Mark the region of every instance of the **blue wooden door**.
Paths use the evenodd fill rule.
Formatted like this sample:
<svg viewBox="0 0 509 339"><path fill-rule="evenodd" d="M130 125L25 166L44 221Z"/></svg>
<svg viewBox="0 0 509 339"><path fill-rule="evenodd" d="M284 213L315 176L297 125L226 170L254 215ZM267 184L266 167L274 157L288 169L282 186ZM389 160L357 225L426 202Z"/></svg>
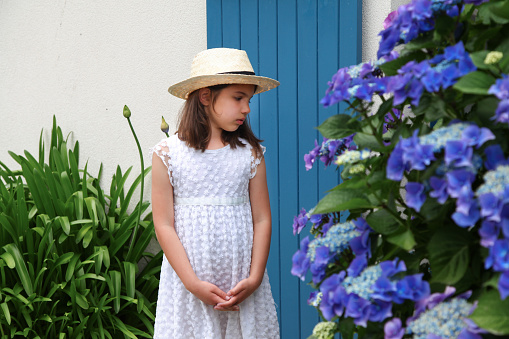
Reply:
<svg viewBox="0 0 509 339"><path fill-rule="evenodd" d="M315 139L319 139L319 134L315 128L328 117L338 113L338 106L325 109L318 104L329 81L338 68L360 62L361 54L361 0L207 0L207 38L208 48L227 47L246 50L256 74L277 79L282 83L277 89L252 98L250 121L254 131L263 141L267 148L266 159L270 198L273 220L273 234L268 266L268 272L277 308L282 338L287 339L307 338L318 320L317 311L306 303L311 288L290 274L292 258L304 233L297 237L293 235L292 226L293 218L302 207L309 209L313 207L326 191L339 182L338 174L332 167L324 171L322 163L309 171L305 170L303 156L313 148Z"/></svg>

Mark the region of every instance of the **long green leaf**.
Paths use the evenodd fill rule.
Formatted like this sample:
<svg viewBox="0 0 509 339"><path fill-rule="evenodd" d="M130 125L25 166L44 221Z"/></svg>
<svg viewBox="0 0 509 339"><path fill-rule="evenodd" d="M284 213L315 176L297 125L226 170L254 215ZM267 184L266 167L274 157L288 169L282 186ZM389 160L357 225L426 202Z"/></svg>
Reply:
<svg viewBox="0 0 509 339"><path fill-rule="evenodd" d="M123 261L125 277L124 275L126 290L126 295L129 297L134 298L135 294L136 277L136 273L137 267L135 263L125 261L124 263Z"/></svg>
<svg viewBox="0 0 509 339"><path fill-rule="evenodd" d="M46 212L51 218L55 218L56 214L53 204L53 200L49 191L47 190L46 181L44 178L43 171L39 171L38 169L34 169L33 173L40 196Z"/></svg>
<svg viewBox="0 0 509 339"><path fill-rule="evenodd" d="M8 324L10 325L11 323L11 317L10 313L9 308L6 302L0 304L0 308L1 308L4 315Z"/></svg>
<svg viewBox="0 0 509 339"><path fill-rule="evenodd" d="M26 293L28 296L32 295L33 291L32 279L29 275L24 259L21 253L18 248L15 244L8 244L3 246L4 250L12 256L15 262L15 268L18 274L20 280Z"/></svg>
<svg viewBox="0 0 509 339"><path fill-rule="evenodd" d="M121 171L119 165L117 168L117 172L111 186L110 193L111 198L110 199L110 213L107 215L113 215L114 211L117 206L118 197L122 197L121 202L123 199L122 193L124 189L124 185L132 169L132 166L128 168L128 169L122 177Z"/></svg>
<svg viewBox="0 0 509 339"><path fill-rule="evenodd" d="M110 271L109 274L109 279L107 279L108 285L109 285L110 293L114 299L114 307L115 313L119 314L120 306L121 284L121 273L118 271Z"/></svg>

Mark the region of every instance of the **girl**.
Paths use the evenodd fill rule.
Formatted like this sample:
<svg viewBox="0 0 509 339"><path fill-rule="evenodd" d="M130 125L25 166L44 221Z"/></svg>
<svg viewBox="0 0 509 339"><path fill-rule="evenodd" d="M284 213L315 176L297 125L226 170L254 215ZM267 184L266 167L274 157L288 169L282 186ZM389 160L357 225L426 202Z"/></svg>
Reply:
<svg viewBox="0 0 509 339"><path fill-rule="evenodd" d="M251 130L246 119L250 111L249 103L253 95L275 88L280 84L275 80L255 75L246 53L240 50L220 48L203 51L194 57L190 78L169 87L169 93L186 100L176 135L161 141L151 151L157 155L152 161L152 194L153 216L156 234L165 255L162 265L155 324L155 338L248 338L280 338L275 307L265 267L269 251L271 231L271 219L263 148Z"/></svg>

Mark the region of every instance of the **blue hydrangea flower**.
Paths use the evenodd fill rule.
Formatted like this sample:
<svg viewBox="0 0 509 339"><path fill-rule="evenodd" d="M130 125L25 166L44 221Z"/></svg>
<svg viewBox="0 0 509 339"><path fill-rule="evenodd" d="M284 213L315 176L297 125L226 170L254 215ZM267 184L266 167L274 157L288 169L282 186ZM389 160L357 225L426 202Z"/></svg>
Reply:
<svg viewBox="0 0 509 339"><path fill-rule="evenodd" d="M313 164L319 155L321 147L315 139L315 147L309 153L304 155L305 166L306 170L310 170L313 166Z"/></svg>
<svg viewBox="0 0 509 339"><path fill-rule="evenodd" d="M388 159L387 170L387 178L397 181L402 179L404 170L411 171L412 169L421 170L425 169L435 158L434 153L440 152L446 147L446 162L452 167L469 167L475 170L479 165L479 158L472 155L471 147L480 147L487 141L493 139L494 135L486 128L480 128L475 125L464 123L456 123L449 126L440 128L427 135L417 137L418 131L414 131L412 137L405 139L401 138Z"/></svg>
<svg viewBox="0 0 509 339"><path fill-rule="evenodd" d="M309 219L305 209L301 209L301 212L296 216L294 218L292 228L293 226L293 233L294 235L299 234L306 225Z"/></svg>
<svg viewBox="0 0 509 339"><path fill-rule="evenodd" d="M429 296L429 286L427 282L422 280L420 275L400 278L395 278L397 274L406 271L404 263L398 259L383 262L377 265L366 267L366 259L356 258L352 263L347 271L342 271L338 274L333 275L325 280L320 287L323 296L320 308L325 318L329 320L335 316L343 316L353 318L355 324L366 327L368 321L381 322L392 315L392 302L407 300L418 301Z"/></svg>
<svg viewBox="0 0 509 339"><path fill-rule="evenodd" d="M495 83L489 88L488 93L495 95L500 101L496 110L495 115L492 119L498 122L505 123L509 123L509 78L507 74L503 74L501 79L497 79Z"/></svg>
<svg viewBox="0 0 509 339"><path fill-rule="evenodd" d="M402 327L402 323L400 319L398 318L394 318L384 324L384 338L387 339L401 339L405 333L405 329Z"/></svg>
<svg viewBox="0 0 509 339"><path fill-rule="evenodd" d="M349 247L349 243L352 239L361 235L361 234L352 221L346 221L348 222L336 224L332 226L327 233L323 237L317 238L310 242L308 251L308 255L313 262L315 260L315 256L316 250L320 247L324 246L328 248L332 253L340 253Z"/></svg>
<svg viewBox="0 0 509 339"><path fill-rule="evenodd" d="M321 299L323 294L320 291L316 290L312 292L311 292L310 296L307 301L308 305L312 306L317 307L320 305Z"/></svg>
<svg viewBox="0 0 509 339"><path fill-rule="evenodd" d="M434 176L432 177L431 177L429 182L431 187L434 190L428 194L432 197L437 199L437 200L440 204L444 204L446 200L447 200L449 196L447 192L447 181Z"/></svg>
<svg viewBox="0 0 509 339"><path fill-rule="evenodd" d="M356 65L339 69L328 83L328 87L320 103L326 107L333 105L341 101L349 101L353 99L360 99L370 102L374 93L384 94L387 90L387 80L381 77L382 73L379 66L398 57L398 53L394 52L386 54L386 56L375 61L370 61Z"/></svg>
<svg viewBox="0 0 509 339"><path fill-rule="evenodd" d="M301 240L300 249L293 255L292 260L292 265L291 274L298 277L303 281L305 280L306 274L311 265L311 261L307 254L308 247L309 243L309 237L305 237L305 238Z"/></svg>
<svg viewBox="0 0 509 339"><path fill-rule="evenodd" d="M379 59L392 51L396 45L403 42L406 43L417 37L419 33L432 30L434 26L433 13L430 0L414 0L409 4L400 6L397 11L397 13L389 26L380 32L381 38L379 49L377 54Z"/></svg>
<svg viewBox="0 0 509 339"><path fill-rule="evenodd" d="M315 161L318 157L325 165L325 166L329 166L336 156L340 155L349 150L356 149L356 147L353 143L353 138L355 134L351 135L341 139L330 139L324 138L322 143L320 146L315 140L315 147L308 154L304 155L304 158L306 170L310 170L312 168Z"/></svg>
<svg viewBox="0 0 509 339"><path fill-rule="evenodd" d="M494 170L499 165L503 165L508 164L507 160L505 159L503 151L500 145L496 144L497 145L491 145L487 147L486 148L484 152L486 157L486 160L484 164L487 170Z"/></svg>
<svg viewBox="0 0 509 339"><path fill-rule="evenodd" d="M424 185L417 182L408 182L406 186L406 202L407 206L411 207L419 212L426 199L426 195L424 189Z"/></svg>
<svg viewBox="0 0 509 339"><path fill-rule="evenodd" d="M471 322L467 321L467 317L474 311L475 305L468 303L467 300L471 293L466 293L453 298L449 298L456 290L451 287L447 287L445 293L435 293L417 303L414 316L408 319L406 331L407 334L412 334L414 338L422 339L433 338L466 338L480 339L479 330Z"/></svg>
<svg viewBox="0 0 509 339"><path fill-rule="evenodd" d="M498 284L498 289L501 296L501 299L504 300L509 296L509 271L506 271L500 276Z"/></svg>
<svg viewBox="0 0 509 339"><path fill-rule="evenodd" d="M500 232L500 228L498 223L492 221L486 220L484 220L481 225L480 229L479 230L479 234L481 238L481 246L486 247L490 247L494 245L496 240L497 240Z"/></svg>
<svg viewBox="0 0 509 339"><path fill-rule="evenodd" d="M298 276L303 281L308 270L312 272L312 279L315 284L319 283L325 276L327 265L339 254L352 247L352 251L359 255L370 255L370 246L369 235L371 229L362 217L354 221L348 221L344 223L339 223L334 225L322 236L309 241L308 237L302 240L300 249L294 255L292 259L292 274Z"/></svg>
<svg viewBox="0 0 509 339"><path fill-rule="evenodd" d="M490 249L489 255L485 262L485 268L489 268L493 267L494 270L498 272L509 272L509 239L498 239Z"/></svg>

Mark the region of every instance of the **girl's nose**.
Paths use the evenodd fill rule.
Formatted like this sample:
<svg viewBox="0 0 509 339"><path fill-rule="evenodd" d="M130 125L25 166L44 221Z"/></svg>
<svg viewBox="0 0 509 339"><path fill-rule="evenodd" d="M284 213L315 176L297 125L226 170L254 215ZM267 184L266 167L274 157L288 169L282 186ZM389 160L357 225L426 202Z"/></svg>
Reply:
<svg viewBox="0 0 509 339"><path fill-rule="evenodd" d="M246 114L250 113L250 106L248 102L247 104L245 104L242 110L242 113Z"/></svg>

